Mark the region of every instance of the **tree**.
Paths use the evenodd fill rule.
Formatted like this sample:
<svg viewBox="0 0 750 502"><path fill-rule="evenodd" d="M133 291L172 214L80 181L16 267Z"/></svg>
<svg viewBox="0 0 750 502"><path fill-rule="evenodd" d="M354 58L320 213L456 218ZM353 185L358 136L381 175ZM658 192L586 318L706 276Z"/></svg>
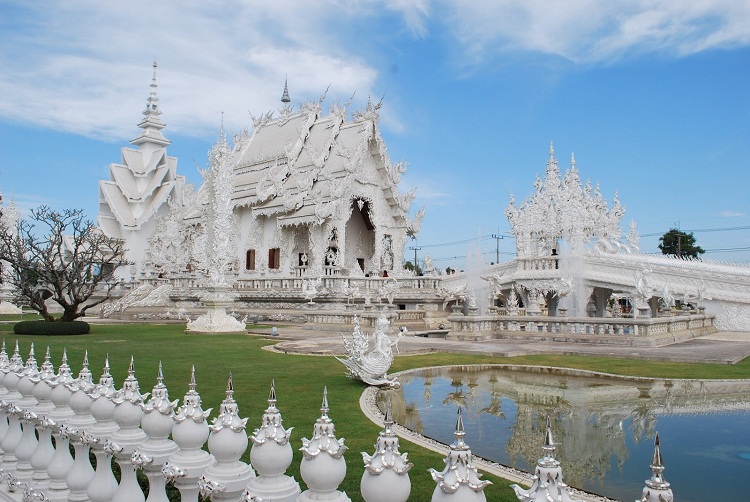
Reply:
<svg viewBox="0 0 750 502"><path fill-rule="evenodd" d="M64 313L57 321L71 321L84 316L87 310L106 301L115 285L114 272L117 267L128 264L124 256L125 250L123 240L108 237L90 221L86 221L82 210L66 210L59 212L46 206L32 210L30 220L21 220L14 229L0 222L0 258L10 270L10 281L17 288L19 295L29 302L30 307L38 311L46 321L55 321L55 317L49 312L45 301L50 299L62 307Z"/></svg>
<svg viewBox="0 0 750 502"><path fill-rule="evenodd" d="M403 266L404 270L414 271L415 275L421 276L422 275L422 271L420 267L418 266L416 267L416 271L414 264L410 261L405 261L405 262Z"/></svg>
<svg viewBox="0 0 750 502"><path fill-rule="evenodd" d="M674 255L680 257L691 257L696 258L705 252L701 247L696 245L696 240L692 233L688 233L672 228L661 237L659 239L661 243L658 246L662 253L668 255Z"/></svg>

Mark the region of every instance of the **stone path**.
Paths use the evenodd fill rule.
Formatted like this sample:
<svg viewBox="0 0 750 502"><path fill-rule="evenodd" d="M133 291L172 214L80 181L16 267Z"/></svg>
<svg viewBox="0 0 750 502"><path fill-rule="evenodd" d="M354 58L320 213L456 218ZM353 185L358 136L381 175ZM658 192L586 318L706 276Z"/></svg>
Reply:
<svg viewBox="0 0 750 502"><path fill-rule="evenodd" d="M491 355L502 357L541 354L583 355L639 359L644 360L705 363L734 364L750 356L750 333L720 332L660 347L638 347L607 345L595 345L565 342L548 342L515 340L457 341L419 336L420 332L411 332L400 341L398 347L401 355L435 352L468 353ZM324 355L344 354L340 333L329 326L288 325L278 327L280 343L275 346L276 350L290 353ZM271 329L255 329L250 333L271 336ZM348 336L347 327L342 327L340 331Z"/></svg>

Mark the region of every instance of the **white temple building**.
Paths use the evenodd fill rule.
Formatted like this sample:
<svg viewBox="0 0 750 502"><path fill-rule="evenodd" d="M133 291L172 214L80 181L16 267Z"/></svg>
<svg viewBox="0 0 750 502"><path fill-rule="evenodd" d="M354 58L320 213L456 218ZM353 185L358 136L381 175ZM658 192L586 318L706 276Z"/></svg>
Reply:
<svg viewBox="0 0 750 502"><path fill-rule="evenodd" d="M104 307L103 315L121 314L168 317L176 312L201 313L204 289L221 273L234 298L233 312L252 317L262 310L268 316L284 311L312 322L353 324L354 312L386 305L398 312L399 324L434 330L442 326L454 335L482 333L491 337L509 330L551 329L549 325L527 326L528 317L555 318L556 330L572 329L587 334L622 333L634 336L668 335L697 336L716 329L750 331L750 266L641 253L634 222L624 234L621 222L626 210L615 194L610 205L596 185L582 182L573 157L569 169L562 174L552 147L543 178L537 177L533 193L520 205L512 197L505 213L517 246L517 258L468 273L441 275L426 256L421 277L403 268L406 241L417 235L425 210L412 211L415 189L402 194L398 187L406 165L391 162L378 125L379 104L368 103L365 110L350 113L347 106L332 105L328 114L322 112L323 98L293 109L285 84L279 112L253 117L253 132L234 135L227 157L232 179L212 189L211 175L216 163L210 160L199 189L177 173L177 159L168 155L169 140L164 137L155 71L139 136L122 150L120 163L111 163L109 180L100 181L98 222L108 235L124 238L133 267L118 271L126 286L124 296ZM219 210L232 213L218 232L211 218ZM222 271L210 262L221 242ZM360 317L365 326L375 326L376 312ZM580 326L579 319L600 319ZM678 323L666 317L685 316ZM217 145L224 140L223 124Z"/></svg>
<svg viewBox="0 0 750 502"><path fill-rule="evenodd" d="M292 109L285 85L279 116L270 112L254 119L252 134L243 133L234 137L234 183L226 195L233 204L236 229L232 238L236 259L231 268L238 278L318 275L372 275L401 271L406 240L418 232L423 210L410 219L409 212L416 191L401 195L397 187L406 166L391 163L378 126L378 106L369 102L365 111L355 112L349 121L347 107L333 104L328 115L321 114L322 100L305 104L298 110ZM155 72L141 127L142 133L130 142L138 148L122 148L122 162L110 164L110 179L100 181L99 224L108 235L121 237L127 241L128 257L142 273L168 277L206 269L206 228L207 198L203 187L197 190L177 173L177 159L168 155L169 140L164 137Z"/></svg>

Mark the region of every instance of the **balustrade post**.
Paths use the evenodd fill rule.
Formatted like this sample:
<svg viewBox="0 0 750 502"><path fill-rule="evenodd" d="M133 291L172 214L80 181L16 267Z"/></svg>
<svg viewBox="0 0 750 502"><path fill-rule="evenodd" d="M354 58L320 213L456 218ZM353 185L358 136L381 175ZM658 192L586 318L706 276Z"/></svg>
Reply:
<svg viewBox="0 0 750 502"><path fill-rule="evenodd" d="M118 448L113 450L115 458L121 469L121 479L117 490L111 502L145 502L145 497L137 481L136 472L136 467L131 460L136 449L147 437L140 427L141 420L144 414L141 405L148 394L140 394L139 385L135 376L134 361L132 355L127 376L122 387L113 398L115 405L114 418L120 428L112 435L112 441L117 444Z"/></svg>
<svg viewBox="0 0 750 502"><path fill-rule="evenodd" d="M3 382L6 374L9 370L9 366L10 362L6 350L5 339L2 340L2 346L0 349L0 457L3 453L1 442L8 430L8 418L4 410L5 398L8 393L8 391Z"/></svg>
<svg viewBox="0 0 750 502"><path fill-rule="evenodd" d="M119 446L107 439L96 438L91 435L84 435L84 440L88 442L95 454L97 466L93 477L87 488L87 494L91 502L111 502L118 487L117 481L112 470L112 458L115 453L121 450Z"/></svg>
<svg viewBox="0 0 750 502"><path fill-rule="evenodd" d="M22 429L22 436L15 451L15 455L17 459L16 476L19 481L27 482L31 480L32 470L30 460L38 445L35 426L38 416L30 410L38 403L33 395L34 381L39 375L39 370L34 354L34 344L32 343L27 361L18 383L18 389L22 397L16 404L25 412L20 417Z"/></svg>
<svg viewBox="0 0 750 502"><path fill-rule="evenodd" d="M61 363L57 374L48 380L50 388L49 398L54 407L45 416L56 425L51 427L51 434L54 438L55 447L52 456L46 466L45 471L47 479L47 494L51 501L67 501L67 487L65 479L74 462L69 451L68 431L66 425L68 419L74 415L69 406L71 391L65 386L73 381L70 369L67 363L67 353L64 349ZM57 497L59 488L64 489L65 497ZM39 462L32 457L32 466Z"/></svg>
<svg viewBox="0 0 750 502"><path fill-rule="evenodd" d="M346 463L343 455L347 448L344 444L344 440L335 438L335 426L328 414L329 409L327 395L327 388L324 388L323 402L321 408L321 417L316 420L313 432L313 437L309 440L303 437L301 450L303 455L300 471L301 476L309 488L302 492L298 498L298 502L309 502L323 500L335 502L351 502L345 492L338 491L338 487L345 477L346 473Z"/></svg>
<svg viewBox="0 0 750 502"><path fill-rule="evenodd" d="M141 426L147 438L132 455L133 464L143 469L149 480L149 494L146 502L168 502L165 486L166 479L162 473L162 468L172 454L177 452L177 445L169 437L174 425L174 409L179 401L169 401L168 390L163 381L163 369L160 361L157 376L157 382L151 393L151 399L146 403L141 404L141 408L144 414L141 422Z"/></svg>
<svg viewBox="0 0 750 502"><path fill-rule="evenodd" d="M116 392L113 379L110 373L109 359L107 355L103 372L97 385L91 390L90 397L92 398L91 413L96 421L90 430L91 438L85 437L96 458L96 468L94 476L86 491L88 498L93 502L111 502L118 485L112 471L112 464L111 459L119 445L111 443L110 437L119 429L113 418L116 405L112 400Z"/></svg>
<svg viewBox="0 0 750 502"><path fill-rule="evenodd" d="M4 408L7 415L9 423L8 430L2 441L3 450L2 469L6 474L15 474L17 465L17 459L15 456L15 450L22 437L22 431L19 419L19 415L24 412L14 403L7 403Z"/></svg>
<svg viewBox="0 0 750 502"><path fill-rule="evenodd" d="M205 411L201 409L201 398L196 390L195 369L194 365L192 368L188 392L184 396L183 404L177 411L173 418L174 424L172 431L172 438L179 448L169 459L162 469L162 473L180 492L182 502L198 502L199 489L198 484L207 467L214 463L214 457L201 448L209 436L207 418L211 412L211 408Z"/></svg>
<svg viewBox="0 0 750 502"><path fill-rule="evenodd" d="M664 468L660 447L659 435L657 431L655 438L654 449L650 466L652 473L651 479L646 480L642 493L642 497L636 502L659 502L663 501L670 502L674 500L672 491L670 487L670 483L665 480L663 474Z"/></svg>
<svg viewBox="0 0 750 502"><path fill-rule="evenodd" d="M384 418L384 427L378 437L375 447L375 453L371 456L362 452L365 468L360 485L361 493L366 502L406 502L410 496L411 486L408 472L413 466L407 459L407 453L399 453L399 440L392 428L394 423L391 416L391 404L390 393L386 398L386 410Z"/></svg>
<svg viewBox="0 0 750 502"><path fill-rule="evenodd" d="M47 468L55 453L55 449L52 442L52 433L58 424L47 416L55 407L50 398L52 389L50 382L55 378L54 368L51 360L49 347L47 347L45 358L38 375L30 379L35 383L32 393L37 401L37 405L32 409L39 417L35 424L38 438L38 445L31 458L32 477L33 487L37 489L46 489L49 482L49 477L47 473Z"/></svg>
<svg viewBox="0 0 750 502"><path fill-rule="evenodd" d="M70 393L69 405L74 415L67 420L70 439L64 439L61 433L60 449L63 449L66 441L72 442L75 452L74 461L64 477L59 477L48 470L51 480L48 495L53 502L57 501L84 502L88 501L87 489L89 484L94 476L94 470L91 464L89 455L91 443L85 436L87 430L95 424L95 420L90 411L93 400L89 394L95 388L89 368L88 354L86 351L82 366L77 379L63 385ZM53 392L53 400L55 395L56 388ZM69 457L69 449L65 448ZM51 464L56 463L54 458Z"/></svg>
<svg viewBox="0 0 750 502"><path fill-rule="evenodd" d="M209 466L199 481L199 487L202 495L214 501L237 501L245 490L250 480L256 476L251 466L239 460L248 446L249 441L245 429L247 418L239 418L238 407L233 397L233 381L231 372L228 381L225 400L221 403L219 416L215 418L209 428L208 448L216 460L214 464Z"/></svg>
<svg viewBox="0 0 750 502"><path fill-rule="evenodd" d="M281 414L276 406L276 395L274 382L272 382L268 400L268 407L263 415L261 427L250 436L252 443L250 454L251 464L258 472L258 476L249 481L245 498L251 501L253 496L264 499L282 502L295 502L300 492L299 484L291 477L284 474L293 460L292 446L289 441L292 429L285 430L282 424Z"/></svg>
<svg viewBox="0 0 750 502"><path fill-rule="evenodd" d="M556 500L567 502L579 502L572 498L568 487L563 481L562 470L559 462L554 457L556 447L552 438L550 415L546 419L546 428L544 442L542 447L543 457L538 460L532 479L532 485L528 490L516 485L511 485L519 501Z"/></svg>
<svg viewBox="0 0 750 502"><path fill-rule="evenodd" d="M428 469L437 485L432 496L432 502L466 501L481 502L487 500L483 490L492 482L481 480L477 468L473 465L471 451L468 445L464 442L465 432L462 417L462 411L459 406L456 427L454 434L456 440L449 447L448 455L445 459L445 467L442 472L438 472L434 469Z"/></svg>
<svg viewBox="0 0 750 502"><path fill-rule="evenodd" d="M16 341L14 352L10 359L3 381L4 385L8 391L4 399L5 404L5 412L8 419L8 428L0 443L3 453L2 461L3 471L11 474L15 473L17 463L17 459L15 455L15 450L22 436L22 431L19 419L19 413L23 412L14 404L22 397L18 391L18 383L20 379L19 373L23 370L24 366L19 350L18 341Z"/></svg>

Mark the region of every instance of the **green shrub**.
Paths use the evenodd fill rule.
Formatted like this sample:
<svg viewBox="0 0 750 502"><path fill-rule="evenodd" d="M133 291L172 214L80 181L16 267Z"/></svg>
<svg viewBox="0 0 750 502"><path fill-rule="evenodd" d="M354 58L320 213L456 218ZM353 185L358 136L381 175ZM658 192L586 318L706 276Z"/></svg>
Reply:
<svg viewBox="0 0 750 502"><path fill-rule="evenodd" d="M14 333L25 335L46 335L50 336L67 335L75 335L88 334L90 331L90 325L83 321L59 322L33 321L22 321L14 324Z"/></svg>

